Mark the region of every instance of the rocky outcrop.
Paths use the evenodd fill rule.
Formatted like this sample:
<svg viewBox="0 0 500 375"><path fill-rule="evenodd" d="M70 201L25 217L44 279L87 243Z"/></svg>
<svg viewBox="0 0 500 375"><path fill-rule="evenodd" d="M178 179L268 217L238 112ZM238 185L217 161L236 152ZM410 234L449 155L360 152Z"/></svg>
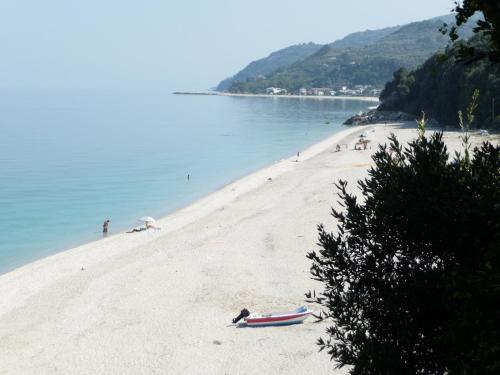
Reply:
<svg viewBox="0 0 500 375"><path fill-rule="evenodd" d="M375 109L368 112L360 114L353 116L344 122L344 125L366 125L378 123L395 122L399 122L412 121L416 119L415 116L407 113L396 111L380 111Z"/></svg>

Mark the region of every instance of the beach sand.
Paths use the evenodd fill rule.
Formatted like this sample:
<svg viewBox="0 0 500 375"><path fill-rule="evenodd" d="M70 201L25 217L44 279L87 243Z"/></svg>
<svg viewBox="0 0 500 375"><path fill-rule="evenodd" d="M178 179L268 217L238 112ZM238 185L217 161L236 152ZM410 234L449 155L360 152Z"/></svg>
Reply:
<svg viewBox="0 0 500 375"><path fill-rule="evenodd" d="M299 158L292 157L245 177L159 221L162 230L117 235L48 257L0 276L0 374L332 374L346 374L347 368L336 370L327 353L318 353L317 339L325 334L326 323L315 323L313 318L303 324L283 327L239 328L229 323L244 306L251 311L290 310L304 304L304 292L322 287L310 279L307 252L316 248L318 223L323 223L332 230L336 227L329 210L337 200L334 182L340 179L349 180L351 190L356 190L355 181L366 176L376 144L385 143L388 135L394 131L403 143L417 136L414 124L403 126L394 124L349 128L301 152ZM365 151L352 151L359 134L368 129L376 129L370 134L371 148ZM460 146L459 132L447 132L444 136L451 150ZM349 151L334 152L336 144L347 144ZM473 136L474 143L486 139Z"/></svg>

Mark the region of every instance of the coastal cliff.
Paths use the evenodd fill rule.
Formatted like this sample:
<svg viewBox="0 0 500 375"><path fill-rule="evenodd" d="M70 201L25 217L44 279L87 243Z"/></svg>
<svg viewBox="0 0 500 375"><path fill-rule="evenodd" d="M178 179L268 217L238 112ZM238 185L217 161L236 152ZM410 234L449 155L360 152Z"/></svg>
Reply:
<svg viewBox="0 0 500 375"><path fill-rule="evenodd" d="M343 124L356 126L361 125L367 125L379 123L388 123L401 122L412 121L416 119L416 116L404 112L396 111L381 111L377 109L374 109L367 112L358 114L353 116L346 120Z"/></svg>

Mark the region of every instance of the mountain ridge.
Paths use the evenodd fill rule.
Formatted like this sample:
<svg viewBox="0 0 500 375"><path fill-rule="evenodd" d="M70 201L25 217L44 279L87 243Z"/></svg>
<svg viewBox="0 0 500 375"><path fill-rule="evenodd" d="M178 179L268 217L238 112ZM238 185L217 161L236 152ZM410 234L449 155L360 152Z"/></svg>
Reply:
<svg viewBox="0 0 500 375"><path fill-rule="evenodd" d="M216 88L217 91L224 91L228 89L232 83L249 79L256 79L260 76L264 76L291 65L314 54L326 45L311 42L307 43L296 44L273 52L266 57L251 62L244 68L234 75L221 81ZM401 26L392 26L390 27L373 30L368 30L351 33L329 44L335 45L342 49L346 44L360 46L368 44L383 37ZM273 62L273 58L280 60L279 63ZM291 56L292 49L296 56Z"/></svg>
<svg viewBox="0 0 500 375"><path fill-rule="evenodd" d="M304 58L314 53L322 47L322 45L310 42L308 43L303 43L290 46L273 52L266 57L251 62L243 69L233 76L225 79L218 84L216 90L219 91L223 91L229 88L233 82L246 80L248 78L257 78L260 76L264 76L275 71L281 67L285 66Z"/></svg>
<svg viewBox="0 0 500 375"><path fill-rule="evenodd" d="M401 68L412 69L421 64L435 52L446 47L449 39L438 30L444 22L449 23L454 22L454 15L450 14L408 24L352 33L331 43L322 46L311 54L301 59L283 64L271 73L266 73L265 77L249 75L240 80L238 74L233 77L231 84L223 89L231 92L262 93L269 87L280 87L296 93L301 87L329 87L338 88L344 86L364 85L381 88L392 76L393 72ZM461 31L461 36L466 38L472 35L472 26L470 21Z"/></svg>

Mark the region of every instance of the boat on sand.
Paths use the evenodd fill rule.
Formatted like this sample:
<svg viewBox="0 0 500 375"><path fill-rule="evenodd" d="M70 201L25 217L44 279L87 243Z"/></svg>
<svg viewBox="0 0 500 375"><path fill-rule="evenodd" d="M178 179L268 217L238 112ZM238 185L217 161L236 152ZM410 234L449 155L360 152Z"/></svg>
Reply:
<svg viewBox="0 0 500 375"><path fill-rule="evenodd" d="M237 323L242 318L244 318L244 323L249 327L265 326L288 325L301 323L311 315L314 313L306 306L302 306L297 309L289 312L254 313L251 314L248 310L244 309L241 312L239 316L233 319L233 323Z"/></svg>

